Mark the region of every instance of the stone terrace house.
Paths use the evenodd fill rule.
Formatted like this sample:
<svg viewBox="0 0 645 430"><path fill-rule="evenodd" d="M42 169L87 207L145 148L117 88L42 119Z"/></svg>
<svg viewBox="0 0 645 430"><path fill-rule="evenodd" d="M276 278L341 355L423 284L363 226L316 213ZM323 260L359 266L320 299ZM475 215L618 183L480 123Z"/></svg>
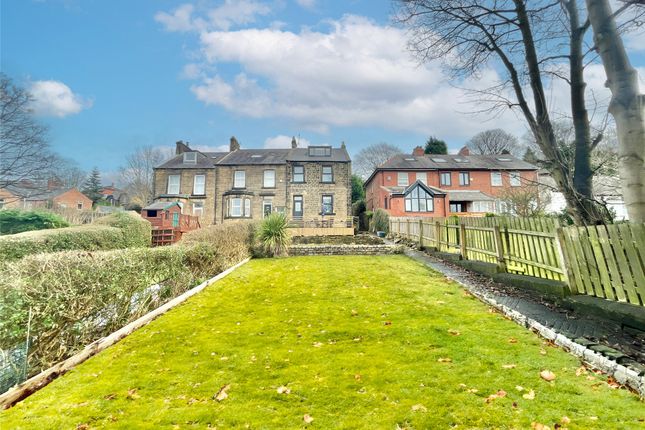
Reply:
<svg viewBox="0 0 645 430"><path fill-rule="evenodd" d="M414 216L443 217L453 215L479 215L504 212L504 205L499 198L507 191L524 187L536 187L538 178L537 167L507 154L493 155L470 155L467 149L462 149L458 155L442 155L424 154L422 147L416 147L412 155L397 155L378 167L365 182L367 210L373 211L378 208L385 209L391 216Z"/></svg>
<svg viewBox="0 0 645 430"><path fill-rule="evenodd" d="M294 224L313 227L346 225L351 218L351 160L344 145L339 148L328 146L311 146L307 148L298 148L294 138L291 149L241 149L236 139L232 136L228 152L202 152L194 150L182 142L177 142L175 157L155 168L154 196L156 201L180 201L184 214L199 216L201 225L216 224L243 219L260 219L272 212L284 212Z"/></svg>

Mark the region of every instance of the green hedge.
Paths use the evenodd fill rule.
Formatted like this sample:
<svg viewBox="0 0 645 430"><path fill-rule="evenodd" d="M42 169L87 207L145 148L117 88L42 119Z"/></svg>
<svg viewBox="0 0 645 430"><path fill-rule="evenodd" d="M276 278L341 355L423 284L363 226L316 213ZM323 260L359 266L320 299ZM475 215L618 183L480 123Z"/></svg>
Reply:
<svg viewBox="0 0 645 430"><path fill-rule="evenodd" d="M30 308L32 312L30 363L31 374L71 355L93 341L109 334L165 302L249 256L251 247L252 229L250 225L234 224L207 229L188 236L189 240L173 246L150 248L132 248L117 250L89 252L85 251L69 251L27 256L17 261L0 263L0 344L0 348L6 348L25 340Z"/></svg>
<svg viewBox="0 0 645 430"><path fill-rule="evenodd" d="M149 223L134 212L120 212L102 218L89 225L56 229L41 230L0 237L0 261L17 260L27 255L68 250L85 250L90 251L149 246L151 238L151 228Z"/></svg>
<svg viewBox="0 0 645 430"><path fill-rule="evenodd" d="M0 235L16 234L28 231L60 228L69 226L68 222L58 215L47 211L27 211L14 209L0 210Z"/></svg>

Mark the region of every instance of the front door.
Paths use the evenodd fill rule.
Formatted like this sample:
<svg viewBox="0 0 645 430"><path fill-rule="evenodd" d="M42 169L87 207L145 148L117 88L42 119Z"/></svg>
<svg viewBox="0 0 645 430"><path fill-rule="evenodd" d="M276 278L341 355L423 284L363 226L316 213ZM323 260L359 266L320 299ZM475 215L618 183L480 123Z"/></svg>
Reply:
<svg viewBox="0 0 645 430"><path fill-rule="evenodd" d="M299 195L295 195L293 198L293 217L296 218L302 218L303 214L303 196Z"/></svg>
<svg viewBox="0 0 645 430"><path fill-rule="evenodd" d="M172 225L174 228L179 227L179 222L180 214L176 212L174 214L173 212Z"/></svg>
<svg viewBox="0 0 645 430"><path fill-rule="evenodd" d="M264 217L265 217L269 216L272 212L272 201L271 201L268 200L263 202L263 211Z"/></svg>

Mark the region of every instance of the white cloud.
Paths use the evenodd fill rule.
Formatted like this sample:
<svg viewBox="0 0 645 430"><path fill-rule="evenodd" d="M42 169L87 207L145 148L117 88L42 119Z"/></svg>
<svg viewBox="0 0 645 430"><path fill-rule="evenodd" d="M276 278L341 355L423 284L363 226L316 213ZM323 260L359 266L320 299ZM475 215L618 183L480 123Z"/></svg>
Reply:
<svg viewBox="0 0 645 430"><path fill-rule="evenodd" d="M32 81L28 90L34 99L30 105L36 115L45 116L52 116L62 118L66 116L79 113L82 110L92 106L92 101L85 99L78 95L74 94L70 88L62 82L53 80Z"/></svg>
<svg viewBox="0 0 645 430"><path fill-rule="evenodd" d="M278 135L273 137L267 138L264 143L264 148L270 149L283 148L291 148L291 143L293 136L282 135ZM302 138L296 138L299 147L306 147L310 145L310 141L306 139Z"/></svg>
<svg viewBox="0 0 645 430"><path fill-rule="evenodd" d="M316 0L296 0L296 3L302 7L308 9L313 9L316 5Z"/></svg>
<svg viewBox="0 0 645 430"><path fill-rule="evenodd" d="M241 66L242 72L229 79L217 74L205 78L190 88L198 99L209 105L221 106L232 112L255 118L286 118L309 130L324 132L333 126L381 126L387 128L437 134L461 134L468 135L481 130L481 122L456 112L468 110L463 104L464 91L447 85L438 63L417 65L406 49L407 37L403 30L392 27L377 25L365 18L354 16L346 16L339 21L331 21L330 32L315 32L304 28L298 33L272 28L203 32L200 38L204 59L211 64L233 63ZM488 70L483 79L487 83L495 81L498 75ZM507 125L515 118L512 114L498 120L499 124Z"/></svg>
<svg viewBox="0 0 645 430"><path fill-rule="evenodd" d="M176 32L201 31L212 30L228 30L234 26L246 25L255 22L258 16L268 15L272 9L267 5L254 0L225 0L220 6L213 8L203 10L205 18L199 17L194 17L195 7L191 4L183 4L178 7L171 13L163 12L159 12L155 14L155 20L163 25L167 31Z"/></svg>

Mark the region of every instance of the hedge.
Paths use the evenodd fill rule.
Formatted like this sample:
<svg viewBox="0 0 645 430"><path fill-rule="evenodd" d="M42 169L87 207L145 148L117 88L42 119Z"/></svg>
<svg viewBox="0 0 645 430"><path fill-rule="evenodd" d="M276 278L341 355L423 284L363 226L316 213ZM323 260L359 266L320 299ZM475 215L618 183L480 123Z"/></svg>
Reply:
<svg viewBox="0 0 645 430"><path fill-rule="evenodd" d="M17 261L0 263L3 274L0 279L0 348L5 349L25 340L30 308L32 312L32 347L29 354L30 373L34 373L72 355L87 344L109 334L165 302L249 256L251 245L251 225L220 226L187 236L189 240L173 246L152 248L133 248L118 250L90 252L84 251L69 251L27 256Z"/></svg>
<svg viewBox="0 0 645 430"><path fill-rule="evenodd" d="M28 211L13 209L0 210L0 235L16 234L28 231L60 228L69 226L68 222L58 215L47 211Z"/></svg>
<svg viewBox="0 0 645 430"><path fill-rule="evenodd" d="M0 237L0 261L17 260L27 255L48 252L71 250L85 250L89 251L119 249L123 248L149 246L151 238L151 228L149 223L134 212L119 212L100 219L88 225L55 229L33 231Z"/></svg>

